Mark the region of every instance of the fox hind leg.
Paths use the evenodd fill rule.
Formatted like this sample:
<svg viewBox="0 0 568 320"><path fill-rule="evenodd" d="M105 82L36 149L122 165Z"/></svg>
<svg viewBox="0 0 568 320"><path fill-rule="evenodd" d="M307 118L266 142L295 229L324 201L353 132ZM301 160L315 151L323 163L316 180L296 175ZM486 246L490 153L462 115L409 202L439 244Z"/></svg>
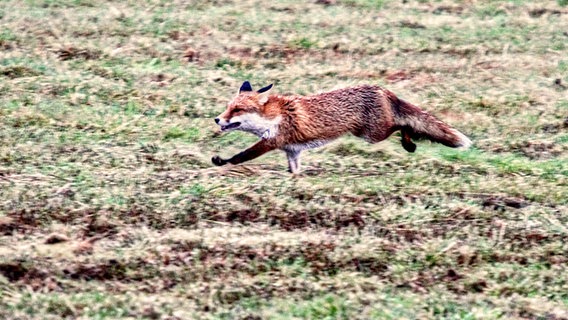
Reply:
<svg viewBox="0 0 568 320"><path fill-rule="evenodd" d="M416 148L417 148L416 144L413 143L411 139L412 134L412 130L408 128L404 128L402 129L401 130L401 141L403 148L407 151L411 153L415 152Z"/></svg>

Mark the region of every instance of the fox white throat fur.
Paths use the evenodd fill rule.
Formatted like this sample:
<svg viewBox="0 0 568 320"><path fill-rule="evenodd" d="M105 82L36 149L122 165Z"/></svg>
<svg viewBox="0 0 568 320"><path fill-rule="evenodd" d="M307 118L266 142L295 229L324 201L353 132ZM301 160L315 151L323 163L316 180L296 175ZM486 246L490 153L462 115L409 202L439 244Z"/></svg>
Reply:
<svg viewBox="0 0 568 320"><path fill-rule="evenodd" d="M412 140L423 138L455 148L468 148L473 143L465 135L429 113L410 103L398 98L394 93L378 86L370 85L357 86L309 96L291 96L271 95L272 84L254 92L249 82L245 81L240 88L239 92L228 105L226 110L214 119L223 131L240 130L254 134L261 138L256 144L226 160L216 155L211 161L216 165L237 164L257 158L267 152L278 149L286 152L290 172L297 174L300 170L300 155L303 150L319 147L345 134L350 133L371 143L376 143L386 139L395 132L400 131L402 147L409 152L415 152L417 147Z"/></svg>

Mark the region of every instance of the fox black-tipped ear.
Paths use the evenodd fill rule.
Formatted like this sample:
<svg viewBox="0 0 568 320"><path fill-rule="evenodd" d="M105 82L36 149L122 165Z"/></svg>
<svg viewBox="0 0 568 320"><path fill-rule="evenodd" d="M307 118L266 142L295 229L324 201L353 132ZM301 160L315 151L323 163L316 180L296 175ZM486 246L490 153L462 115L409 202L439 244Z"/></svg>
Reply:
<svg viewBox="0 0 568 320"><path fill-rule="evenodd" d="M241 92L248 92L253 91L252 87L248 81L244 81L239 90L239 94Z"/></svg>
<svg viewBox="0 0 568 320"><path fill-rule="evenodd" d="M258 93L262 93L267 91L271 89L273 86L273 84L271 84L267 86L262 88L257 91Z"/></svg>
<svg viewBox="0 0 568 320"><path fill-rule="evenodd" d="M256 91L258 92L258 100L261 105L263 105L267 103L269 98L270 92L269 92L273 85L274 84L270 84L270 85L260 89L260 90Z"/></svg>

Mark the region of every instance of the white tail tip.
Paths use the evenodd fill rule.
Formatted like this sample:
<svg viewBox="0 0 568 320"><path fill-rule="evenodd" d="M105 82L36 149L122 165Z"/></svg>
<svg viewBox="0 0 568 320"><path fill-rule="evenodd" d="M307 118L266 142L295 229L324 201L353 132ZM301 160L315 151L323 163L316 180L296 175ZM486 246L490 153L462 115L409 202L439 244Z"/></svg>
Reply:
<svg viewBox="0 0 568 320"><path fill-rule="evenodd" d="M452 132L457 136L459 140L459 144L458 148L463 149L467 149L472 145L472 141L466 136L462 133L455 129L452 129Z"/></svg>

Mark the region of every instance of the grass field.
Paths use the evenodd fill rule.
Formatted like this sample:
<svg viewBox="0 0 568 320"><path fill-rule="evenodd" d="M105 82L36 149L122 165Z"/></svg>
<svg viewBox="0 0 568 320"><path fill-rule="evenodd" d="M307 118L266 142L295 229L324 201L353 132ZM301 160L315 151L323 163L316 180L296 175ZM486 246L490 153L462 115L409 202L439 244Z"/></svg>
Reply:
<svg viewBox="0 0 568 320"><path fill-rule="evenodd" d="M193 319L568 319L568 3L564 1L439 0L202 1L0 0L0 319ZM210 156L228 157L254 143L255 137L239 132L220 134L212 119L219 114L245 79L257 88L275 82L274 92L308 94L359 84L379 84L440 117L472 138L475 147L465 152L422 141L413 155L403 151L397 135L375 146L350 136L303 155L304 172L298 178L288 175L285 155L277 151L241 166L212 167Z"/></svg>

